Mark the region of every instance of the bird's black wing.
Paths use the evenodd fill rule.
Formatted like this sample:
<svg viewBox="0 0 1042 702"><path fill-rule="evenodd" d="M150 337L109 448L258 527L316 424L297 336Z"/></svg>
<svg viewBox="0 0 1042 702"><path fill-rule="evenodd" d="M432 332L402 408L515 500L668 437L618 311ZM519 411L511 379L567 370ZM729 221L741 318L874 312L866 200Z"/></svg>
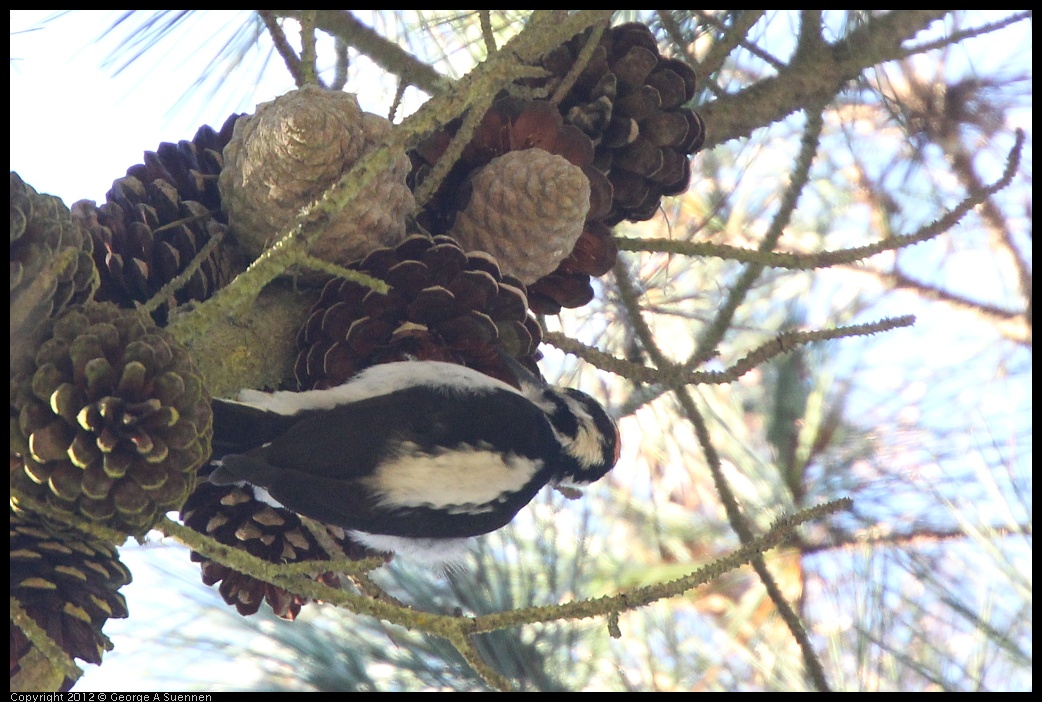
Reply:
<svg viewBox="0 0 1042 702"><path fill-rule="evenodd" d="M288 416L276 412L260 409L244 403L214 398L212 402L213 418L213 460L220 459L229 454L241 454L269 443L286 432L300 420L300 416Z"/></svg>
<svg viewBox="0 0 1042 702"><path fill-rule="evenodd" d="M256 435L265 444L239 455L225 455L218 481L242 480L264 487L287 508L318 520L368 532L408 536L453 537L485 533L505 524L547 482L553 455L553 433L543 411L518 394L504 390L464 393L425 387L414 387L324 410L308 410L289 417L272 417L270 411L252 417L260 423ZM497 504L471 516L459 510L446 520L442 494L487 496L483 464L463 474L451 460L436 464L434 469L421 473L429 484L397 492L396 478L409 476L416 455L438 456L454 450L473 456L516 455L516 482ZM511 469L510 465L499 472L501 480Z"/></svg>
<svg viewBox="0 0 1042 702"><path fill-rule="evenodd" d="M273 465L310 474L349 480L368 475L370 466L374 465L394 447L409 442L425 450L455 446L487 444L501 450L528 456L539 455L544 449L543 445L551 436L545 415L530 402L515 393L499 391L470 394L449 393L426 387L414 387L325 410L312 410L299 413L290 425L278 427L280 435L271 439L266 455Z"/></svg>

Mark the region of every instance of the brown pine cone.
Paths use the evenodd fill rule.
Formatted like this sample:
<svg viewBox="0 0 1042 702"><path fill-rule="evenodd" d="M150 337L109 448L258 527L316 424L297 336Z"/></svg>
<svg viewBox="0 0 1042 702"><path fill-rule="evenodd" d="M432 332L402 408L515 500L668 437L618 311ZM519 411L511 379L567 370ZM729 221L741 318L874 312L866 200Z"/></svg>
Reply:
<svg viewBox="0 0 1042 702"><path fill-rule="evenodd" d="M690 178L690 157L703 145L706 125L697 113L683 106L694 97L696 86L695 72L683 61L663 58L659 53L656 38L644 24L630 23L613 27L604 32L592 58L559 104L566 122L582 129L595 144L594 166L607 176L613 187L612 205L603 222L612 227L622 220L641 221L654 217L662 197L685 192ZM567 42L545 56L541 64L553 75L549 80L529 81L553 92L568 73L586 42L588 31Z"/></svg>
<svg viewBox="0 0 1042 702"><path fill-rule="evenodd" d="M466 208L460 212L450 233L464 249L486 251L494 256L505 273L513 275L528 286L553 271L570 254L583 230L590 199L590 184L581 170L560 156L534 148L522 151L513 151L498 157L476 172L470 182L471 196Z"/></svg>
<svg viewBox="0 0 1042 702"><path fill-rule="evenodd" d="M275 508L255 499L251 487L216 486L202 480L182 508L181 516L185 525L218 541L275 564L294 563L331 558L296 514L286 510ZM201 564L203 582L208 585L220 583L219 591L223 599L245 617L256 613L265 600L276 615L292 621L309 600L281 588L236 571L193 551L190 559ZM359 559L372 555L362 547L350 541L340 528L328 527L332 540L343 550L333 557ZM339 576L330 571L314 577L320 582L334 588L340 586ZM212 468L203 468L203 474L208 474Z"/></svg>
<svg viewBox="0 0 1042 702"><path fill-rule="evenodd" d="M578 129L564 123L556 107L548 102L501 98L488 110L457 162L416 218L433 232L464 236L464 246L482 250L478 244L503 252L529 250L535 253L522 269L512 256L506 270L514 266L526 276L539 269L547 272L529 286L529 302L534 312L557 313L562 306L579 307L593 299L590 276L599 276L611 269L617 253L607 228L601 222L611 205L611 188L606 178L593 166L593 142ZM556 191L554 182L544 183L535 178L545 175L556 180L562 169L540 167L532 174L514 174L530 199L523 202L519 191L513 212L469 216L462 234L453 230L460 212L470 206L476 181L483 189L492 178L479 175L492 161L506 154L534 149L557 155L582 172L589 184L589 204L581 230L572 248L560 255L558 231L575 225L542 215L523 228L519 224L525 213L557 211L575 216L578 187L566 187ZM410 155L414 164L409 183L419 188L445 151L461 123L457 120L422 142ZM518 221L506 231L478 231L478 222L494 228L508 220ZM574 182L578 179L568 175L564 180Z"/></svg>
<svg viewBox="0 0 1042 702"><path fill-rule="evenodd" d="M224 206L237 239L252 257L256 257L282 234L305 207L313 202L349 171L359 159L379 145L389 133L392 125L382 117L361 111L354 95L308 85L258 106L255 114L240 121L226 150L226 167L221 173L220 186ZM310 255L342 266L381 246L394 245L405 237L406 219L415 205L411 191L404 185L409 163L404 154L365 187L352 206L324 221L322 234L309 248Z"/></svg>
<svg viewBox="0 0 1042 702"><path fill-rule="evenodd" d="M187 498L195 482L195 471L210 454L212 414L210 399L185 350L169 334L138 313L121 310L109 302L69 308L53 322L52 332L36 354L32 376L18 376L11 386L11 486L28 496L135 536L141 536L168 510L177 509Z"/></svg>
<svg viewBox="0 0 1042 702"><path fill-rule="evenodd" d="M85 231L72 220L69 210L59 198L38 193L15 173L10 172L10 261L11 365L12 373L22 370L42 340L43 323L68 305L86 302L98 286L98 272L92 259L92 241Z"/></svg>
<svg viewBox="0 0 1042 702"><path fill-rule="evenodd" d="M394 248L382 248L348 267L387 282L391 289L384 295L354 281L333 279L325 287L308 320L298 335L299 353L296 366L298 390L337 386L368 366L411 358L446 361L467 365L506 382L515 383L514 375L505 365L497 350L501 348L534 370L542 329L529 313L524 284L510 276L504 276L494 258L483 252L465 253L452 238L440 236L413 235Z"/></svg>
<svg viewBox="0 0 1042 702"><path fill-rule="evenodd" d="M94 244L94 258L101 275L101 286L96 296L99 301L111 301L127 309L147 301L174 278L183 272L213 237L225 237L228 228L222 211L217 179L223 165L222 151L239 115L231 115L218 133L206 125L199 129L192 141L160 144L156 152L145 152L144 163L129 167L126 176L115 181L101 207L88 200L79 201L72 206L74 220L89 231ZM165 324L170 307L192 300L205 300L229 281L243 267L229 241L222 240L169 303L156 310L152 316L158 323Z"/></svg>
<svg viewBox="0 0 1042 702"><path fill-rule="evenodd" d="M108 619L128 617L126 602L119 589L131 581L131 574L119 560L115 548L73 529L58 527L26 514L12 511L10 518L10 593L33 620L69 658L79 658L93 664L101 664L103 652L112 649L112 644L101 631ZM49 676L46 663L22 630L11 621L10 632L11 690L41 690L40 678ZM54 687L61 691L69 691L75 680L58 672Z"/></svg>

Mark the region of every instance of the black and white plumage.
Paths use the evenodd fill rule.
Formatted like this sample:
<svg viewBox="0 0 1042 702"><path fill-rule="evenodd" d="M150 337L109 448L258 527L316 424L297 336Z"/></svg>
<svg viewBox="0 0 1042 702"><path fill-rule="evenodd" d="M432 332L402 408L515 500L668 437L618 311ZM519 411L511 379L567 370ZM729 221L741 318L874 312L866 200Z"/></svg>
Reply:
<svg viewBox="0 0 1042 702"><path fill-rule="evenodd" d="M549 387L516 364L521 390L464 366L434 361L406 361L370 367L341 386L324 390L267 393L245 390L238 401L214 400L214 456L218 464L209 479L214 484L246 483L253 486L259 498L324 523L347 528L355 540L374 549L421 556L429 560L452 560L459 555L459 539L485 534L506 525L547 483L564 488L587 485L605 475L619 458L619 430L596 400L578 390Z"/></svg>

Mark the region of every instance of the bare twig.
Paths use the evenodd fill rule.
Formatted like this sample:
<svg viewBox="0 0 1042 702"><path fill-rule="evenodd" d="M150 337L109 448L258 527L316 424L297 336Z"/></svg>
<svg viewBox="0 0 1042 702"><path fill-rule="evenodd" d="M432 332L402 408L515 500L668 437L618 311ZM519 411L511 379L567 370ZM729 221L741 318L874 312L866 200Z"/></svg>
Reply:
<svg viewBox="0 0 1042 702"><path fill-rule="evenodd" d="M846 534L823 543L809 544L801 544L800 551L803 555L809 555L838 550L862 550L868 546L900 549L915 548L934 548L940 543L955 541L972 541L974 537L964 529L951 529L947 530L916 528L914 532L906 533L876 534ZM1032 524L1023 524L1015 529L1004 526L981 527L980 531L996 538L1021 538L1032 535L1033 529Z"/></svg>
<svg viewBox="0 0 1042 702"><path fill-rule="evenodd" d="M399 79L388 115L388 121L394 122L398 109L399 109L406 90L408 86L406 84L403 80Z"/></svg>
<svg viewBox="0 0 1042 702"><path fill-rule="evenodd" d="M699 108L700 113L707 123L707 137L705 149L736 138L747 137L756 129L766 126L810 105L828 100L847 82L859 76L865 68L899 57L905 53L902 43L948 13L943 10L909 10L876 17L837 42L825 45L818 51L807 51L795 54L792 61L779 71L778 75L764 79L735 93L722 94L718 99Z"/></svg>
<svg viewBox="0 0 1042 702"><path fill-rule="evenodd" d="M720 30L721 34L711 46L702 61L698 64L697 71L700 79L715 96L719 97L727 92L718 85L713 77L717 75L727 59L735 48L742 45L749 31L764 15L766 11L758 10L731 11L735 16L732 26L725 26L714 19L714 26Z"/></svg>
<svg viewBox="0 0 1042 702"><path fill-rule="evenodd" d="M900 58L910 56L948 47L967 39L982 36L1006 27L1021 21L1032 19L1032 11L1023 11L1011 15L998 21L967 29L952 32L939 39L921 44L914 45L908 48Z"/></svg>
<svg viewBox="0 0 1042 702"><path fill-rule="evenodd" d="M482 37L485 44L487 55L493 55L498 49L491 23L491 10L478 10L479 21L482 33Z"/></svg>
<svg viewBox="0 0 1042 702"><path fill-rule="evenodd" d="M709 430L687 386L672 388L683 410L694 429L730 524L743 544L749 544L754 538L734 492L724 476L719 455L710 437ZM784 194L779 208L761 245L761 251L773 248L794 210L800 194L808 181L810 167L817 150L823 122L821 111L808 108L807 123L801 142L801 150L793 171L792 179ZM752 564L777 610L800 647L808 673L818 690L829 690L821 663L798 616L784 596L762 558L754 558ZM700 337L697 349L691 361L701 363L712 355L724 332L729 326L735 310L753 282L763 269L762 265L754 264L748 267L733 286L720 312ZM632 325L644 348L659 369L671 369L673 365L659 348L654 336L640 312L636 289L621 261L615 267L615 279Z"/></svg>
<svg viewBox="0 0 1042 702"><path fill-rule="evenodd" d="M807 122L801 142L801 150L793 170L791 181L784 192L779 208L758 248L762 252L771 251L779 240L795 209L798 199L809 179L810 168L817 150L823 124L823 117L820 111L808 107ZM695 352L687 363L688 367L697 367L714 356L719 342L730 325L736 310L763 269L764 265L754 263L746 268L733 285L711 324L707 326L699 336Z"/></svg>
<svg viewBox="0 0 1042 702"><path fill-rule="evenodd" d="M558 106L574 85L576 81L591 59L607 26L607 22L594 25L582 49L568 72L554 91L550 101Z"/></svg>
<svg viewBox="0 0 1042 702"><path fill-rule="evenodd" d="M167 302L171 302L171 310L175 305L175 292L188 284L192 277L205 261L207 261L223 240L223 231L211 236L183 271L169 281L146 302L140 308L143 312L151 313ZM209 213L204 217L210 217Z"/></svg>
<svg viewBox="0 0 1042 702"><path fill-rule="evenodd" d="M671 11L663 10L658 10L656 13L662 25L674 46L684 57L687 63L693 67L697 65L697 60L691 49L690 43L683 37L682 32Z"/></svg>
<svg viewBox="0 0 1042 702"><path fill-rule="evenodd" d="M300 58L302 77L304 84L321 85L325 87L318 75L315 29L315 10L306 10L301 12L300 26L301 46L301 54Z"/></svg>
<svg viewBox="0 0 1042 702"><path fill-rule="evenodd" d="M298 87L304 85L305 81L300 59L296 54L272 10L258 10L257 12L268 31L276 50L283 59L287 69Z"/></svg>
<svg viewBox="0 0 1042 702"><path fill-rule="evenodd" d="M673 597L705 584L742 565L789 539L795 526L850 508L853 503L848 499L841 499L804 510L778 521L763 535L754 538L730 554L675 580L624 590L614 595L547 606L525 608L472 617L433 614L333 588L308 578L297 578L291 590L310 599L321 600L413 630L417 630L455 640L461 635L468 636L526 624L606 616L612 612L634 610L662 599ZM290 589L285 566L273 564L242 551L225 545L182 525L164 518L157 527L193 550L208 558L231 564L236 570L257 579ZM325 568L330 562L320 561L313 564Z"/></svg>
<svg viewBox="0 0 1042 702"><path fill-rule="evenodd" d="M349 70L350 65L348 51L348 45L341 38L337 37L334 40L334 50L336 58L333 81L330 87L333 90L342 90L348 82Z"/></svg>
<svg viewBox="0 0 1042 702"><path fill-rule="evenodd" d="M544 340L565 352L574 354L598 368L615 373L634 382L667 386L673 388L688 384L721 384L735 381L749 371L773 358L806 344L828 340L866 336L913 325L916 317L908 315L900 317L883 319L877 322L827 329L808 331L786 331L758 347L723 371L692 371L682 367L652 368L612 356L557 332L549 331L544 332Z"/></svg>
<svg viewBox="0 0 1042 702"><path fill-rule="evenodd" d="M16 626L40 653L45 656L50 666L57 669L61 675L74 681L78 680L84 673L57 643L53 641L47 633L23 607L16 597L11 596L9 602L10 606L11 634L13 638ZM27 686L20 689L26 690L34 687ZM12 684L16 675L12 672Z"/></svg>
<svg viewBox="0 0 1042 702"><path fill-rule="evenodd" d="M731 259L758 265L799 270L806 270L850 263L887 251L909 246L934 238L949 231L969 212L1011 183L1019 167L1025 134L1018 130L1015 143L1008 155L1003 175L994 183L969 192L965 199L935 221L910 234L891 236L869 245L847 249L814 253L784 253L767 250L762 245L756 251L725 245L667 239L654 239L615 237L619 250L658 252L699 256L712 256Z"/></svg>
<svg viewBox="0 0 1042 702"><path fill-rule="evenodd" d="M513 691L513 686L509 680L494 670L481 654L476 645L472 635L459 634L448 638L470 666L494 689L502 691Z"/></svg>
<svg viewBox="0 0 1042 702"><path fill-rule="evenodd" d="M727 54L735 46L739 46L765 62L777 70L781 70L785 68L784 62L746 39L749 28L763 15L763 11L743 11L742 21L737 27L728 27L719 21L715 16L703 11L694 11L695 16L708 25L712 26L725 33L732 40L721 46L729 47Z"/></svg>
<svg viewBox="0 0 1042 702"><path fill-rule="evenodd" d="M449 144L421 183L414 189L414 197L418 206L422 207L432 198L458 160L464 149L469 142L492 102L492 96L487 96L474 104L469 112L465 114L459 128L453 136Z"/></svg>
<svg viewBox="0 0 1042 702"><path fill-rule="evenodd" d="M407 84L414 85L429 94L434 95L444 92L452 85L450 80L394 43L386 39L345 10L318 10L315 15L315 26L340 39L347 45L364 54L385 70L401 77ZM293 10L274 11L279 16L290 17L300 20L301 11Z"/></svg>

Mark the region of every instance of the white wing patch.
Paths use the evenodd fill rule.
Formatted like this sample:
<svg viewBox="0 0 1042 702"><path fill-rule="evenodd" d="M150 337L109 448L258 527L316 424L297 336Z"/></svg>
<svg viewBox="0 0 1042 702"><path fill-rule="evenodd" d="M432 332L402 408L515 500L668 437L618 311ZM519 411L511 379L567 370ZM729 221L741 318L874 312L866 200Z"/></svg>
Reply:
<svg viewBox="0 0 1042 702"><path fill-rule="evenodd" d="M274 508L291 511L271 495L266 488L248 483L243 481L236 484L240 487L251 488L255 499Z"/></svg>
<svg viewBox="0 0 1042 702"><path fill-rule="evenodd" d="M481 513L491 511L499 498L514 494L523 488L543 466L543 461L491 450L490 446L467 447L463 446L424 455L415 443L404 442L400 457L379 467L372 477L366 479L368 485L380 498L381 504L408 507L431 507L454 512Z"/></svg>
<svg viewBox="0 0 1042 702"><path fill-rule="evenodd" d="M284 391L269 393L249 389L241 391L238 398L241 403L283 415L292 415L304 410L332 408L412 387L429 387L463 393L486 392L498 389L520 394L516 388L485 374L462 365L437 361L404 361L373 366L339 386L333 388L300 392Z"/></svg>
<svg viewBox="0 0 1042 702"><path fill-rule="evenodd" d="M381 535L358 531L349 531L348 536L353 540L373 550L392 553L407 558L413 562L433 567L448 567L462 563L469 552L470 538L418 538Z"/></svg>

